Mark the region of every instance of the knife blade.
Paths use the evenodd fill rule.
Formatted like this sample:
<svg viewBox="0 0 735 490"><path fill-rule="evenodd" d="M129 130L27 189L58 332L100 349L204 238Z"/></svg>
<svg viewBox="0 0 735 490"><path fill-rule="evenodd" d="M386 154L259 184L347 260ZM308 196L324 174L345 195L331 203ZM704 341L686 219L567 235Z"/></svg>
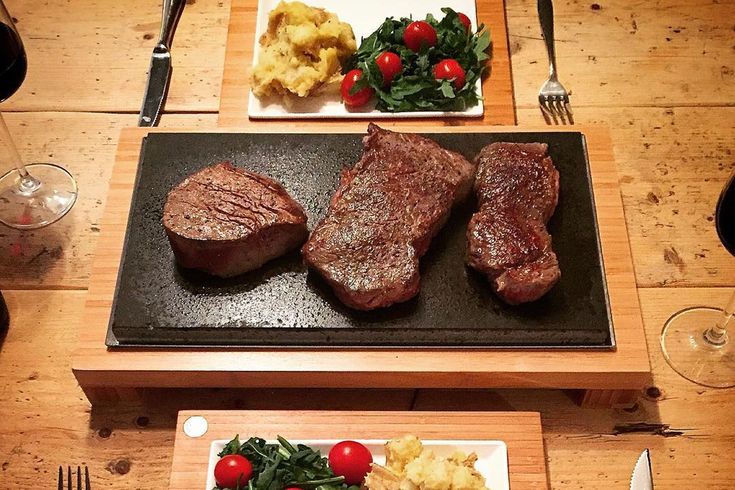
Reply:
<svg viewBox="0 0 735 490"><path fill-rule="evenodd" d="M153 50L145 94L138 121L138 126L154 126L158 124L168 90L172 72L172 66L170 49L172 44L176 26L185 6L185 0L164 0L163 5L161 28L158 42Z"/></svg>
<svg viewBox="0 0 735 490"><path fill-rule="evenodd" d="M650 453L648 449L645 449L639 457L637 461L631 477L630 490L653 490L653 478L650 457Z"/></svg>

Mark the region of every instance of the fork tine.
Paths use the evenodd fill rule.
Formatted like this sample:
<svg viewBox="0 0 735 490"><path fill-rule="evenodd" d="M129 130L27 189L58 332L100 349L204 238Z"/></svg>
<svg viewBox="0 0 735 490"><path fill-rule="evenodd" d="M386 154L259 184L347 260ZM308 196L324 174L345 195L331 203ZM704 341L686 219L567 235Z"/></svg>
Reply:
<svg viewBox="0 0 735 490"><path fill-rule="evenodd" d="M554 97L553 101L555 109L561 114L561 113L563 110L562 102L561 98L557 96L558 97Z"/></svg>
<svg viewBox="0 0 735 490"><path fill-rule="evenodd" d="M544 96L540 96L541 104L542 108L550 115L554 115L549 104L549 97L545 95Z"/></svg>
<svg viewBox="0 0 735 490"><path fill-rule="evenodd" d="M555 95L553 95L549 97L549 105L552 109L552 110L556 115L560 115L557 107L558 97Z"/></svg>
<svg viewBox="0 0 735 490"><path fill-rule="evenodd" d="M67 468L67 488L68 490L72 490L72 479L71 468L69 465Z"/></svg>
<svg viewBox="0 0 735 490"><path fill-rule="evenodd" d="M89 467L85 466L85 490L91 490L91 486L88 468Z"/></svg>
<svg viewBox="0 0 735 490"><path fill-rule="evenodd" d="M60 464L58 474L58 483L57 490L64 490L64 479L63 468Z"/></svg>
<svg viewBox="0 0 735 490"><path fill-rule="evenodd" d="M80 466L77 466L77 473L76 471L77 479L77 490L82 490L81 470Z"/></svg>
<svg viewBox="0 0 735 490"><path fill-rule="evenodd" d="M557 112L558 113L562 124L565 125L567 124L566 117L566 113L563 107L562 103L561 98L557 97L555 97L554 102L554 106Z"/></svg>
<svg viewBox="0 0 735 490"><path fill-rule="evenodd" d="M561 114L558 111L555 105L555 96L549 96L546 104L549 111L552 116L555 125L559 125L559 119L561 118Z"/></svg>
<svg viewBox="0 0 735 490"><path fill-rule="evenodd" d="M553 107L555 112L558 114L560 114L559 109L559 97L557 96L552 96L550 102Z"/></svg>
<svg viewBox="0 0 735 490"><path fill-rule="evenodd" d="M548 109L546 105L546 101L544 96L540 95L539 96L539 105L541 109L544 114L548 114Z"/></svg>

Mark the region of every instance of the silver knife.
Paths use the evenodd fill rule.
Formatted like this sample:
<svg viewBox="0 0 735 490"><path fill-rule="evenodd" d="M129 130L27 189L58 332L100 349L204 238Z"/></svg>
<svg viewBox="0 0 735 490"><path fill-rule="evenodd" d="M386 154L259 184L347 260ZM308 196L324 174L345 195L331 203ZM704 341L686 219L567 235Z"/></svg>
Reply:
<svg viewBox="0 0 735 490"><path fill-rule="evenodd" d="M161 27L158 41L153 51L146 90L138 122L138 126L154 126L158 123L170 81L172 70L170 50L176 26L187 0L164 0Z"/></svg>
<svg viewBox="0 0 735 490"><path fill-rule="evenodd" d="M653 477L649 450L646 448L640 456L633 471L630 484L630 490L653 490Z"/></svg>

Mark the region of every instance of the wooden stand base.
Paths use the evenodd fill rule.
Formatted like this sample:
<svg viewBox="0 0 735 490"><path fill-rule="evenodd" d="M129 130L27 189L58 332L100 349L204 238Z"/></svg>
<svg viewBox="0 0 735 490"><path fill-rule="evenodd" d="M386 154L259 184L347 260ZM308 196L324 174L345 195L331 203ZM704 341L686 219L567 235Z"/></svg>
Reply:
<svg viewBox="0 0 735 490"><path fill-rule="evenodd" d="M83 390L90 403L96 406L108 406L126 402L141 403L153 402L159 404L161 399L171 399L170 391L154 388L97 388L85 387ZM629 408L635 405L640 395L640 391L634 390L569 390L569 396L582 408L604 409L609 408ZM374 399L371 406L375 409L390 410L409 410L418 390L362 390L365 399ZM303 389L284 389L272 403L258 396L258 408L266 409L287 407L294 409L306 409L302 395ZM259 394L259 389L247 390L232 388L228 398L237 399ZM318 399L336 399L345 390L331 389L319 389ZM375 399L370 393L381 391L380 399ZM361 406L364 402L358 403L363 397L354 397L356 406ZM185 399L185 391L204 391L195 389L183 389L181 394ZM431 396L432 390L426 390L424 396ZM491 410L494 408L482 406L482 410ZM446 397L446 391L442 389L442 394ZM193 395L190 399L197 399Z"/></svg>
<svg viewBox="0 0 735 490"><path fill-rule="evenodd" d="M635 390L582 390L574 394L575 401L583 408L629 408L633 406L639 398L640 392Z"/></svg>
<svg viewBox="0 0 735 490"><path fill-rule="evenodd" d="M530 388L586 390L580 400L583 406L604 407L632 404L634 393L649 384L650 368L616 170L608 130L601 127L574 127L575 131L583 131L587 141L597 216L616 342L616 350L509 350L477 349L469 350L411 349L250 349L107 349L104 344L113 300L142 140L149 131L161 131L155 128L130 128L122 132L91 276L84 316L80 323L78 345L72 361L75 376L92 402L110 403L134 395L138 389L169 388L336 388L415 389L421 388L478 389ZM479 132L558 131L558 128L479 127L432 127L430 131ZM302 133L315 130L297 122L283 122L277 131ZM336 123L332 126L319 126L316 131L349 132ZM400 127L405 131L427 131L426 126ZM219 132L248 132L242 129L219 128Z"/></svg>

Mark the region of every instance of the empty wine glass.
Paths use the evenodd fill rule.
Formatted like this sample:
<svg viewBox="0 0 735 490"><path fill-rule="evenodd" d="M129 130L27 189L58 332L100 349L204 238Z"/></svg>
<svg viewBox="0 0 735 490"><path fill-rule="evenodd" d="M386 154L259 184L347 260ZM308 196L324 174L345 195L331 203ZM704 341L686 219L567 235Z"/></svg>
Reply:
<svg viewBox="0 0 735 490"><path fill-rule="evenodd" d="M735 293L723 309L712 307L695 307L685 309L673 315L664 326L661 337L661 345L664 356L672 368L683 377L698 384L709 387L724 388L735 386L735 342L728 333L732 334L735 323ZM735 255L735 173L724 188L718 202L716 210L716 224L719 237L725 247L731 254Z"/></svg>
<svg viewBox="0 0 735 490"><path fill-rule="evenodd" d="M37 163L24 165L12 139L6 123L0 113L0 144L3 150L0 156L14 168L0 177L0 222L13 228L24 229L39 228L50 224L63 217L71 208L77 199L77 185L71 174L60 166L48 163ZM5 6L0 0L0 102L4 101L17 91L25 79L27 67L26 55L21 39Z"/></svg>

